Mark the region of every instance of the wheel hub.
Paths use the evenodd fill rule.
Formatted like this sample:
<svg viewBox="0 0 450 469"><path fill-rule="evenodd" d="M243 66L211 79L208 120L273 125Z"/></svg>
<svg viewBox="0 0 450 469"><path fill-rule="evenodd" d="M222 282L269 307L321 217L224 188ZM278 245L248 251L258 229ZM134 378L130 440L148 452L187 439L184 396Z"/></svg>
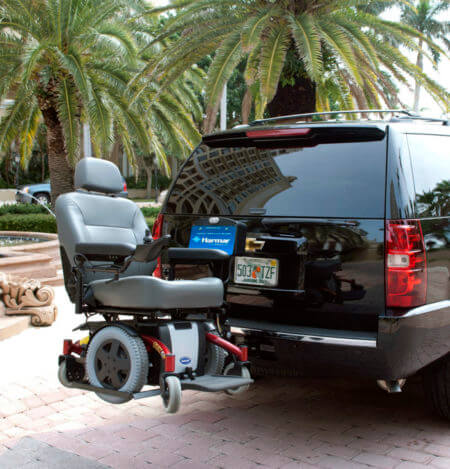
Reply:
<svg viewBox="0 0 450 469"><path fill-rule="evenodd" d="M130 373L131 367L129 356L125 348L119 340L113 339L109 339L102 343L103 344L99 347L95 356L95 372L98 379L104 387L119 390L126 382Z"/></svg>

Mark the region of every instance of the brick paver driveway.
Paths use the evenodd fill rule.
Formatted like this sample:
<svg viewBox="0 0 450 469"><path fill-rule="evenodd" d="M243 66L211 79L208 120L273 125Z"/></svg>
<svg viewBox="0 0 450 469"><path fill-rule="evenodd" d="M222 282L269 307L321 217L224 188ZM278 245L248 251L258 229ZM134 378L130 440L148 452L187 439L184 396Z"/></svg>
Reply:
<svg viewBox="0 0 450 469"><path fill-rule="evenodd" d="M413 382L402 395L386 395L376 389L372 382L266 378L257 383L247 395L234 400L222 394L184 392L182 411L174 416L164 415L159 398L135 401L119 406L107 405L93 395L46 385L44 380L35 379L27 384L2 386L0 406L0 467L62 467L61 461L73 461L73 467L147 467L150 463L155 467L213 467L236 468L259 467L305 467L346 468L373 466L383 468L450 467L450 432L448 423L433 418L424 407L419 385ZM67 459L67 452L83 456L84 465L77 459ZM98 462L94 465L88 464L88 458ZM52 447L63 451L52 451Z"/></svg>
<svg viewBox="0 0 450 469"><path fill-rule="evenodd" d="M14 340L23 347L21 355L12 341L8 347L10 354L5 354L6 342L0 343L0 363L6 368L7 363L14 363L21 372L8 374L9 380L0 379L0 468L118 468L175 467L272 468L311 467L336 468L372 467L405 469L425 467L450 468L450 428L448 423L431 416L425 405L419 382L409 381L401 395L388 395L377 389L374 382L359 380L329 380L265 378L257 381L248 393L237 398L231 398L223 394L184 392L181 412L172 416L164 414L159 398L137 400L118 407L105 403L93 395L60 387L55 380L56 371L38 370L41 376L32 377L38 366L36 361L33 370L26 368L36 352L32 337L37 334L38 340L49 344L51 354L44 359L54 366L56 358L53 341L61 343L61 332L53 327L44 331L27 331Z"/></svg>

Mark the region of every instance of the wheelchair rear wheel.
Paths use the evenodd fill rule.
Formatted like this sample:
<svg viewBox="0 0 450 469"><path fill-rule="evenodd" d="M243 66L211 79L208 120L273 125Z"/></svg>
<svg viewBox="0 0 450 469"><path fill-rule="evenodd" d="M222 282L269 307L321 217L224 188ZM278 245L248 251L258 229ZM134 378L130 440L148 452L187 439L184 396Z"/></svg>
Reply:
<svg viewBox="0 0 450 469"><path fill-rule="evenodd" d="M246 366L236 367L235 363L231 362L226 366L223 375L229 375L240 376L244 378L250 379L251 377L249 370ZM231 388L224 391L230 396L235 396L245 392L249 389L250 385L244 385L237 388Z"/></svg>
<svg viewBox="0 0 450 469"><path fill-rule="evenodd" d="M149 365L147 351L141 338L133 335L121 328L114 326L107 326L95 334L89 344L86 359L86 365L89 381L92 385L131 393L139 392L146 383ZM126 402L131 399L100 393L96 393L100 398L108 402L118 404Z"/></svg>
<svg viewBox="0 0 450 469"><path fill-rule="evenodd" d="M224 368L225 362L227 355L226 351L222 348L212 343L208 342L207 345L205 367L205 374L214 375L221 375ZM217 334L216 330L211 332L214 334Z"/></svg>

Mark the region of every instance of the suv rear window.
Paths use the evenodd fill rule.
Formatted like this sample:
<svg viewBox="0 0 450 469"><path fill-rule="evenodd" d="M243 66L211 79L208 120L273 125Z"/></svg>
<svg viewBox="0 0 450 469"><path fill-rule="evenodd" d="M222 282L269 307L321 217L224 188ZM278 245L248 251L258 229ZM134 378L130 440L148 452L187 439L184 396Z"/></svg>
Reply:
<svg viewBox="0 0 450 469"><path fill-rule="evenodd" d="M237 147L211 148L205 144L198 147L184 166L171 192L166 209L168 213L185 214L201 214L322 217L384 218L386 147L386 139L378 141L326 144L320 144L313 147L269 149L253 147Z"/></svg>
<svg viewBox="0 0 450 469"><path fill-rule="evenodd" d="M416 208L418 215L422 217L431 216L450 216L450 210L450 137L439 135L427 135L411 134L407 136L411 157L414 174L414 181L416 196Z"/></svg>

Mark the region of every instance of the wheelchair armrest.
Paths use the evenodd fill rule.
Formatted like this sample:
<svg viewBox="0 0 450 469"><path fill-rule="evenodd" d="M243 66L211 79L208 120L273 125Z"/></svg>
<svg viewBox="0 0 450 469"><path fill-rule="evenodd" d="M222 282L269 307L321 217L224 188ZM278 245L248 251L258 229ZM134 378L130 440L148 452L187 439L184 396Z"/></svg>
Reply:
<svg viewBox="0 0 450 469"><path fill-rule="evenodd" d="M137 247L131 243L97 243L79 243L75 245L75 253L80 254L91 260L98 260L113 261L119 258L124 258L133 254Z"/></svg>
<svg viewBox="0 0 450 469"><path fill-rule="evenodd" d="M171 238L169 234L148 243L136 246L136 249L132 260L138 262L149 262L154 260L160 256L162 249L168 246L169 242Z"/></svg>
<svg viewBox="0 0 450 469"><path fill-rule="evenodd" d="M169 279L172 280L175 278L175 267L177 264L208 265L212 268L212 272L214 276L219 278L224 281L228 281L229 275L229 255L224 251L217 249L193 248L168 248L168 261L170 266Z"/></svg>
<svg viewBox="0 0 450 469"><path fill-rule="evenodd" d="M186 248L168 248L168 261L172 264L204 264L229 261L229 255L224 251L218 249Z"/></svg>

